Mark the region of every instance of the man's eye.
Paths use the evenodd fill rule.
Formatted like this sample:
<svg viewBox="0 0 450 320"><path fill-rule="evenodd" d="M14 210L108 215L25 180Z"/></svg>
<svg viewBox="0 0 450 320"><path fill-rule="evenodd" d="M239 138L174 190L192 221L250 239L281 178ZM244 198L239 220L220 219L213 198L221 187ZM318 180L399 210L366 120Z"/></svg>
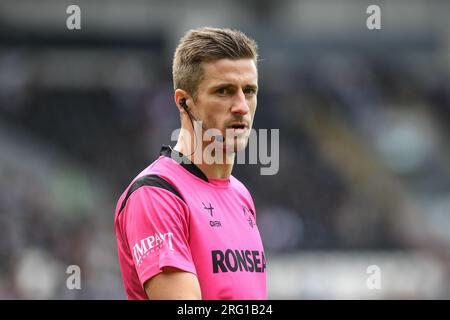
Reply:
<svg viewBox="0 0 450 320"><path fill-rule="evenodd" d="M217 93L222 94L227 94L229 93L229 89L225 87L226 88L221 88L217 90Z"/></svg>
<svg viewBox="0 0 450 320"><path fill-rule="evenodd" d="M248 88L244 90L244 93L247 94L255 94L256 92L256 90L252 88Z"/></svg>

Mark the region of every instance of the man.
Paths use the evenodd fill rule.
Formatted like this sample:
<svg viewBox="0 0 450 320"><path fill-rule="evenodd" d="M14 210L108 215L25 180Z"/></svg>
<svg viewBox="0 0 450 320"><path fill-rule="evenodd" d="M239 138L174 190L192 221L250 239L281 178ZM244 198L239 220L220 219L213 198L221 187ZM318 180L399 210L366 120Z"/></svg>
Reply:
<svg viewBox="0 0 450 320"><path fill-rule="evenodd" d="M136 177L124 192L117 203L115 223L119 257L124 285L128 299L267 299L266 264L262 242L256 224L255 207L250 194L243 184L231 175L236 152L246 147L257 104L257 44L241 32L227 29L199 28L188 32L181 40L175 52L173 62L174 98L181 115L181 129L177 143L174 147L162 146L160 157ZM207 140L203 137L208 131L214 131ZM195 135L199 128L202 134Z"/></svg>

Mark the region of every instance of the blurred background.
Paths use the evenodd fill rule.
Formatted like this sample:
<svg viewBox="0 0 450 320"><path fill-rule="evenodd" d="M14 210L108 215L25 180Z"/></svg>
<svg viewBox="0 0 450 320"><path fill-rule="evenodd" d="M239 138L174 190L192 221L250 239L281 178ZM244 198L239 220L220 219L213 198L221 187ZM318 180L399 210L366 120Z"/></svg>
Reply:
<svg viewBox="0 0 450 320"><path fill-rule="evenodd" d="M233 174L247 185L255 200L259 227L266 250L269 299L450 299L450 147L450 1L380 1L254 0L217 2L205 1L128 1L0 0L0 299L125 299L117 255L113 223L116 201L133 177L157 158L161 144L171 144L170 135L180 124L172 93L171 59L179 38L190 28L205 26L231 27L244 31L258 42L260 55L258 108L254 128L280 129L280 167L277 175L260 176L260 165L236 165ZM366 9L371 3L381 6L381 30L368 30ZM81 30L68 30L66 8L73 3L81 7ZM68 265L81 267L81 290L69 290L66 286ZM369 265L379 266L382 288L373 290L367 287Z"/></svg>

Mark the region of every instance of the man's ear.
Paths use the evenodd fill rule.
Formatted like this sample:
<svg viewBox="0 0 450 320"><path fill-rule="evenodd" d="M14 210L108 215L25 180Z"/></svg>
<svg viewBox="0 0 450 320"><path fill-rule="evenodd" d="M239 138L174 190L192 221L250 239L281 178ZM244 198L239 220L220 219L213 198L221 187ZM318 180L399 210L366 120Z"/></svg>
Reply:
<svg viewBox="0 0 450 320"><path fill-rule="evenodd" d="M180 113L186 112L185 107L183 107L183 103L185 105L188 110L189 107L188 100L190 100L190 96L187 93L187 92L181 89L176 89L174 93L174 99L178 109L179 109Z"/></svg>

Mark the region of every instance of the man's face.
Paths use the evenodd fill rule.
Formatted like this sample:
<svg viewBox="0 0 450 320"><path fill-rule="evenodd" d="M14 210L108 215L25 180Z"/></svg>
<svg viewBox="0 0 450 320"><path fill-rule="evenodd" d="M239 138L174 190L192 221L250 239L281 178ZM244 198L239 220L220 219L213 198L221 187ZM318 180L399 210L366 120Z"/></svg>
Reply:
<svg viewBox="0 0 450 320"><path fill-rule="evenodd" d="M198 86L197 95L197 99L195 103L195 112L198 118L202 120L205 128L215 128L221 131L222 135L225 139L224 147L229 151L236 152L246 147L252 125L257 103L257 88L258 76L255 62L251 59L239 59L235 60L227 59L221 59L215 61L202 63L203 69L203 78ZM227 130L229 138L227 140ZM230 138L230 133L234 136Z"/></svg>

